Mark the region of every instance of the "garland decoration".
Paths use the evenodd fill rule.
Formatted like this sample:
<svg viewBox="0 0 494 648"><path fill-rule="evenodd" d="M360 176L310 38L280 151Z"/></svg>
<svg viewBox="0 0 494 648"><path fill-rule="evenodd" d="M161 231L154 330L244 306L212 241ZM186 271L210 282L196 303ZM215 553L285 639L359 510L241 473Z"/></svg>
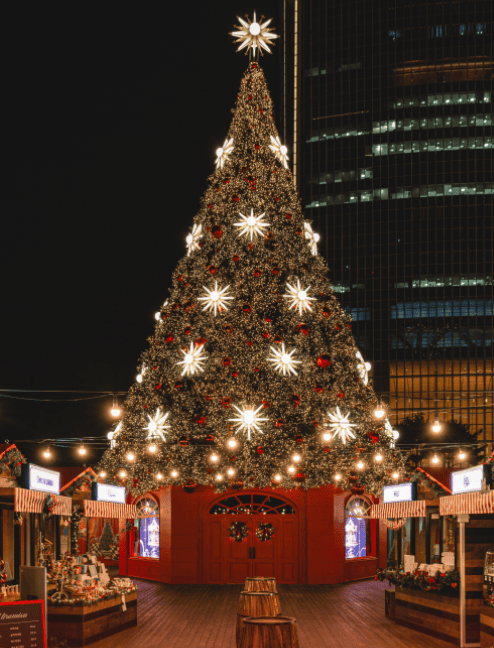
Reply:
<svg viewBox="0 0 494 648"><path fill-rule="evenodd" d="M393 518L391 519L380 519L379 522L383 523L388 529L395 530L395 531L405 526L407 518Z"/></svg>
<svg viewBox="0 0 494 648"><path fill-rule="evenodd" d="M134 529L134 520L127 520L126 523L124 531L128 533Z"/></svg>
<svg viewBox="0 0 494 648"><path fill-rule="evenodd" d="M14 525L17 525L22 526L23 524L23 518L22 513L18 511L14 511Z"/></svg>
<svg viewBox="0 0 494 648"><path fill-rule="evenodd" d="M79 525L81 519L82 513L82 509L79 507L75 507L73 511L71 518L71 553L76 556L79 555L78 539Z"/></svg>
<svg viewBox="0 0 494 648"><path fill-rule="evenodd" d="M14 477L19 478L21 475L21 468L22 464L27 462L24 456L13 444L0 458L0 473L1 473L8 469Z"/></svg>
<svg viewBox="0 0 494 648"><path fill-rule="evenodd" d="M257 539L261 542L269 542L274 535L274 526L270 523L260 523L256 530L256 535Z"/></svg>
<svg viewBox="0 0 494 648"><path fill-rule="evenodd" d="M7 577L7 573L5 567L5 563L1 557L0 558L0 584L2 584L6 582Z"/></svg>
<svg viewBox="0 0 494 648"><path fill-rule="evenodd" d="M51 517L53 514L54 509L56 501L54 496L50 494L47 494L43 508L43 515L47 518Z"/></svg>
<svg viewBox="0 0 494 648"><path fill-rule="evenodd" d="M247 524L243 522L232 522L229 528L229 537L231 542L241 542L246 539L248 535L248 531Z"/></svg>
<svg viewBox="0 0 494 648"><path fill-rule="evenodd" d="M395 585L401 587L425 591L434 590L440 591L447 588L456 589L460 581L460 575L458 571L452 570L445 572L437 571L433 577L427 571L419 570L404 573L386 569L382 570L378 570L375 580L385 581L386 579L390 585Z"/></svg>

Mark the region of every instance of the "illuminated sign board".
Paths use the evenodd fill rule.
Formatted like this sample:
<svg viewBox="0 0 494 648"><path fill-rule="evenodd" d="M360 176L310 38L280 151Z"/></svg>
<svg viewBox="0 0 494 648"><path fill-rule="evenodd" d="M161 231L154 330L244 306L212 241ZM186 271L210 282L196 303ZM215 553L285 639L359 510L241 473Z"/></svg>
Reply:
<svg viewBox="0 0 494 648"><path fill-rule="evenodd" d="M475 467L459 471L453 472L451 476L452 493L456 494L479 491L482 490L484 475L484 466L480 465Z"/></svg>
<svg viewBox="0 0 494 648"><path fill-rule="evenodd" d="M99 483L94 484L93 496L97 501L112 502L116 503L125 504L126 502L126 496L125 487L122 487Z"/></svg>
<svg viewBox="0 0 494 648"><path fill-rule="evenodd" d="M383 503L389 503L411 501L416 499L416 495L415 484L411 482L400 484L384 487L383 492Z"/></svg>
<svg viewBox="0 0 494 648"><path fill-rule="evenodd" d="M27 483L26 485L28 489L54 494L59 494L60 490L60 473L55 471L40 467L33 464L28 464L27 479Z"/></svg>

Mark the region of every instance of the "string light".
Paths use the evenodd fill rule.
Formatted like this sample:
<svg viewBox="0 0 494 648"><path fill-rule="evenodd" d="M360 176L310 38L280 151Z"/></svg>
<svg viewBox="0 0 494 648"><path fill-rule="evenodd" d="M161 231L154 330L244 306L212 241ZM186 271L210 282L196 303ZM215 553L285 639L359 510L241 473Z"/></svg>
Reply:
<svg viewBox="0 0 494 648"><path fill-rule="evenodd" d="M219 458L214 452L209 459L213 462L217 462Z"/></svg>
<svg viewBox="0 0 494 648"><path fill-rule="evenodd" d="M176 470L172 470L171 472L171 476L174 478L178 477L178 471Z"/></svg>
<svg viewBox="0 0 494 648"><path fill-rule="evenodd" d="M385 416L385 412L381 405L379 404L374 412L374 416L379 419L383 418Z"/></svg>
<svg viewBox="0 0 494 648"><path fill-rule="evenodd" d="M51 457L51 453L49 448L46 448L44 452L43 453L43 457L47 458L47 459Z"/></svg>
<svg viewBox="0 0 494 648"><path fill-rule="evenodd" d="M337 481L341 480L341 475L339 474L335 474L334 477L335 481Z"/></svg>
<svg viewBox="0 0 494 648"><path fill-rule="evenodd" d="M382 461L383 458L381 454L380 453L376 455L375 454L374 460L378 462Z"/></svg>
<svg viewBox="0 0 494 648"><path fill-rule="evenodd" d="M461 460L464 460L466 457L466 453L462 450L461 449L457 457Z"/></svg>
<svg viewBox="0 0 494 648"><path fill-rule="evenodd" d="M106 473L105 471L101 471L99 474L99 475L101 478L105 478L106 477Z"/></svg>
<svg viewBox="0 0 494 648"><path fill-rule="evenodd" d="M230 448L235 448L237 446L237 442L234 438L230 438L227 443Z"/></svg>
<svg viewBox="0 0 494 648"><path fill-rule="evenodd" d="M123 470L121 470L119 474L119 475L122 479L126 477L126 472Z"/></svg>
<svg viewBox="0 0 494 648"><path fill-rule="evenodd" d="M393 430L393 436L394 440L397 440L398 439L400 435L398 431L397 430Z"/></svg>
<svg viewBox="0 0 494 648"><path fill-rule="evenodd" d="M83 444L78 449L78 453L83 456L84 455L88 452L87 451Z"/></svg>
<svg viewBox="0 0 494 648"><path fill-rule="evenodd" d="M432 426L432 430L434 433L438 433L441 432L442 428L442 427L437 417L436 416L436 420Z"/></svg>
<svg viewBox="0 0 494 648"><path fill-rule="evenodd" d="M439 462L439 458L438 458L437 454L432 458L432 462L435 464L437 464Z"/></svg>
<svg viewBox="0 0 494 648"><path fill-rule="evenodd" d="M156 453L157 449L157 446L154 444L150 444L148 447L148 451L151 453Z"/></svg>
<svg viewBox="0 0 494 648"><path fill-rule="evenodd" d="M295 472L295 467L293 466L289 466L288 468L288 472L291 473Z"/></svg>
<svg viewBox="0 0 494 648"><path fill-rule="evenodd" d="M399 473L395 472L392 475L392 476L394 479L398 479L399 477Z"/></svg>
<svg viewBox="0 0 494 648"><path fill-rule="evenodd" d="M229 468L227 471L227 473L228 475L233 476L235 474L235 470L233 468Z"/></svg>
<svg viewBox="0 0 494 648"><path fill-rule="evenodd" d="M329 433L327 432L323 434L323 440L326 441L330 441L332 437L333 436Z"/></svg>
<svg viewBox="0 0 494 648"><path fill-rule="evenodd" d="M276 474L275 476L274 474L274 480L278 482L280 482L282 480L282 476L280 474Z"/></svg>
<svg viewBox="0 0 494 648"><path fill-rule="evenodd" d="M223 477L221 474L217 474L216 476L216 480L219 481L220 481L224 478Z"/></svg>
<svg viewBox="0 0 494 648"><path fill-rule="evenodd" d="M163 478L163 476L159 471L156 476L157 480L162 480Z"/></svg>
<svg viewBox="0 0 494 648"><path fill-rule="evenodd" d="M135 456L133 452L129 452L126 456L126 457L128 461L134 461L135 457Z"/></svg>
<svg viewBox="0 0 494 648"><path fill-rule="evenodd" d="M302 459L301 458L299 454L294 454L292 458L292 459L294 462L298 462Z"/></svg>
<svg viewBox="0 0 494 648"><path fill-rule="evenodd" d="M360 460L357 464L357 468L361 470L364 468L364 463L361 461Z"/></svg>

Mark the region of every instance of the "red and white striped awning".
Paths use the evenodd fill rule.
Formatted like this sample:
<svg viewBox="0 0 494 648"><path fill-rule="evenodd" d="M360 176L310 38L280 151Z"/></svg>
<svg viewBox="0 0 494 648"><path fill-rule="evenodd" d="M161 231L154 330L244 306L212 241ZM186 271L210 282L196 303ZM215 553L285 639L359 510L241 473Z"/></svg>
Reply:
<svg viewBox="0 0 494 648"><path fill-rule="evenodd" d="M494 513L494 490L483 493L479 492L465 493L439 498L439 515L477 514L485 514Z"/></svg>
<svg viewBox="0 0 494 648"><path fill-rule="evenodd" d="M112 502L95 501L89 500L84 500L84 517L112 518L127 519L132 519L137 518L137 506L130 504L120 504Z"/></svg>
<svg viewBox="0 0 494 648"><path fill-rule="evenodd" d="M376 505L372 505L370 513L372 518L377 519L420 517L426 517L426 500L417 500L415 501L410 501L389 503Z"/></svg>
<svg viewBox="0 0 494 648"><path fill-rule="evenodd" d="M47 494L42 492L27 489L15 488L14 503L14 510L18 512L35 513L42 513L46 499ZM58 515L71 516L72 512L72 498L53 494L54 505L53 514Z"/></svg>

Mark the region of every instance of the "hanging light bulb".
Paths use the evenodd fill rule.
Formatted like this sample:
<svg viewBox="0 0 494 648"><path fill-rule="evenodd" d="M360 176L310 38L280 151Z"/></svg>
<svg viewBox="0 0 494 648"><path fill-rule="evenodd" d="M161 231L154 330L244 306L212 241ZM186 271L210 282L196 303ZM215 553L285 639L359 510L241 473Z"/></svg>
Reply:
<svg viewBox="0 0 494 648"><path fill-rule="evenodd" d="M375 455L374 459L378 462L382 461L383 458L381 454L379 453Z"/></svg>
<svg viewBox="0 0 494 648"><path fill-rule="evenodd" d="M436 453L432 459L432 461L435 465L436 464L439 462L439 459Z"/></svg>
<svg viewBox="0 0 494 648"><path fill-rule="evenodd" d="M357 468L360 470L362 470L364 467L364 463L361 461L360 460L357 464Z"/></svg>
<svg viewBox="0 0 494 648"><path fill-rule="evenodd" d="M83 444L78 448L78 453L83 456L87 453L87 451Z"/></svg>
<svg viewBox="0 0 494 648"><path fill-rule="evenodd" d="M378 405L375 411L374 412L374 416L379 419L383 418L385 416L385 412L381 404L378 404Z"/></svg>
<svg viewBox="0 0 494 648"><path fill-rule="evenodd" d="M114 395L113 398L113 406L111 410L111 415L115 418L117 418L121 416L121 410L118 404L118 397Z"/></svg>
<svg viewBox="0 0 494 648"><path fill-rule="evenodd" d="M43 457L47 458L47 459L51 457L51 453L49 447L47 447L43 453Z"/></svg>
<svg viewBox="0 0 494 648"><path fill-rule="evenodd" d="M213 462L217 462L219 459L218 454L217 456L214 452L209 459Z"/></svg>
<svg viewBox="0 0 494 648"><path fill-rule="evenodd" d="M99 475L101 478L105 478L106 477L106 473L105 471L101 471L99 474Z"/></svg>
<svg viewBox="0 0 494 648"><path fill-rule="evenodd" d="M171 472L171 476L174 478L178 477L178 473L179 474L177 470L172 470Z"/></svg>
<svg viewBox="0 0 494 648"><path fill-rule="evenodd" d="M156 453L157 449L157 446L154 444L150 444L148 447L148 451L151 453Z"/></svg>
<svg viewBox="0 0 494 648"><path fill-rule="evenodd" d="M128 461L134 461L135 457L134 453L132 452L128 452L130 453L127 453L126 457Z"/></svg>
<svg viewBox="0 0 494 648"><path fill-rule="evenodd" d="M334 477L335 481L337 481L341 480L341 475L339 474L335 474Z"/></svg>
<svg viewBox="0 0 494 648"><path fill-rule="evenodd" d="M301 460L301 456L297 453L293 455L292 460L295 462L299 462Z"/></svg>
<svg viewBox="0 0 494 648"><path fill-rule="evenodd" d="M432 426L432 430L434 433L438 433L441 432L442 428L440 422L436 416L436 420Z"/></svg>
<svg viewBox="0 0 494 648"><path fill-rule="evenodd" d="M230 438L227 443L230 448L235 448L237 446L237 442L234 438Z"/></svg>
<svg viewBox="0 0 494 648"><path fill-rule="evenodd" d="M326 441L330 441L331 439L331 433L327 432L323 434L323 440Z"/></svg>
<svg viewBox="0 0 494 648"><path fill-rule="evenodd" d="M400 435L398 431L397 430L393 430L393 436L394 440L397 440L398 439Z"/></svg>
<svg viewBox="0 0 494 648"><path fill-rule="evenodd" d="M122 479L126 477L126 472L123 470L121 470L119 474L119 475Z"/></svg>
<svg viewBox="0 0 494 648"><path fill-rule="evenodd" d="M295 467L293 466L289 466L288 468L288 472L291 473L295 472Z"/></svg>
<svg viewBox="0 0 494 648"><path fill-rule="evenodd" d="M394 472L392 475L393 479L397 479L399 478L399 474L398 472Z"/></svg>
<svg viewBox="0 0 494 648"><path fill-rule="evenodd" d="M464 460L466 457L466 453L462 450L461 449L457 457L461 460Z"/></svg>
<svg viewBox="0 0 494 648"><path fill-rule="evenodd" d="M229 476L233 476L235 474L235 470L233 468L229 468L227 471L227 473Z"/></svg>
<svg viewBox="0 0 494 648"><path fill-rule="evenodd" d="M156 476L157 480L162 480L163 478L163 476L159 471Z"/></svg>
<svg viewBox="0 0 494 648"><path fill-rule="evenodd" d="M282 480L282 476L279 474L275 474L274 476L274 480L278 482L280 482Z"/></svg>

